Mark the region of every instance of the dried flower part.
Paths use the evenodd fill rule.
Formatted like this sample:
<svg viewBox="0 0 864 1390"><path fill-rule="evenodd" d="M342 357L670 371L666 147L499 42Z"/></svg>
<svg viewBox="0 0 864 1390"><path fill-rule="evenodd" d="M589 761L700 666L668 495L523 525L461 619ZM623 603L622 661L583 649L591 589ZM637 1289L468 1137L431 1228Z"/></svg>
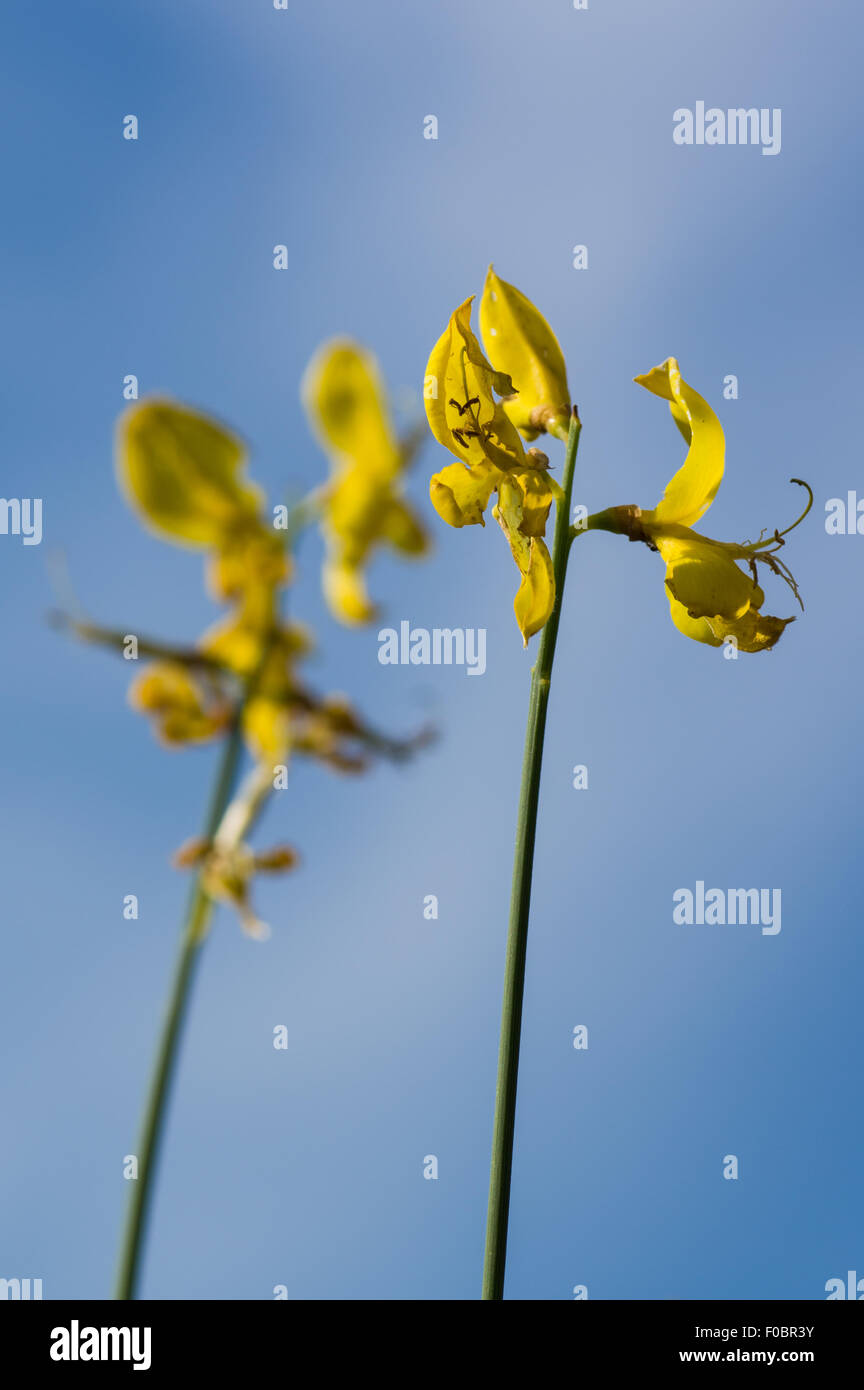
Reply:
<svg viewBox="0 0 864 1390"><path fill-rule="evenodd" d="M172 866L178 869L186 869L198 867L203 863L211 849L213 842L203 837L194 837L185 842L177 849L172 857Z"/></svg>
<svg viewBox="0 0 864 1390"><path fill-rule="evenodd" d="M258 940L265 940L270 934L270 927L258 918L251 905L251 883L255 869L255 857L248 845L242 844L223 849L215 845L202 866L202 885L209 896L233 907L237 913L244 931L248 935Z"/></svg>
<svg viewBox="0 0 864 1390"><path fill-rule="evenodd" d="M259 872L276 873L288 871L297 866L300 858L292 846L281 845L268 850L255 852L242 840L235 843L228 835L223 841L218 836L212 841L196 838L186 842L173 856L173 865L180 869L195 868L200 869L202 886L209 897L235 908L245 932L256 939L263 940L271 933L269 927L259 919L251 904L251 891L254 875ZM231 817L227 812L223 826L230 827ZM229 812L237 806L233 802Z"/></svg>
<svg viewBox="0 0 864 1390"><path fill-rule="evenodd" d="M295 849L291 846L284 845L275 847L270 850L257 852L254 857L254 866L256 871L274 873L284 872L297 866L299 857Z"/></svg>

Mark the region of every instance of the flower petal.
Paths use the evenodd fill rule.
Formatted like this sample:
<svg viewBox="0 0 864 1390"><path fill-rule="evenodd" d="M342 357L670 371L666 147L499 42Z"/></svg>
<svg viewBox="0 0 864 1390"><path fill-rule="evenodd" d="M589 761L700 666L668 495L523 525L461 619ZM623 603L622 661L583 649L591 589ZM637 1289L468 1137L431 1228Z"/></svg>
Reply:
<svg viewBox="0 0 864 1390"><path fill-rule="evenodd" d="M449 465L433 476L430 482L430 496L434 507L444 521L456 528L475 524L484 525L483 514L491 495L503 476L499 470L488 464L480 463L471 468L459 463Z"/></svg>
<svg viewBox="0 0 864 1390"><path fill-rule="evenodd" d="M693 618L721 618L732 621L742 616L752 606L757 608L764 599L762 591L750 576L744 573L722 547L694 536L686 539L655 535L656 543L666 564L666 586L672 596L679 601Z"/></svg>
<svg viewBox="0 0 864 1390"><path fill-rule="evenodd" d="M654 512L644 514L658 522L693 526L710 506L722 481L724 470L725 441L721 423L707 402L683 380L676 358L671 358L645 375L635 377L635 381L656 395L669 401L673 418L690 447L684 463L668 484L661 500Z"/></svg>
<svg viewBox="0 0 864 1390"><path fill-rule="evenodd" d="M429 539L421 524L412 511L403 501L396 499L383 509L380 527L382 537L395 549L403 554L418 555L426 553L429 548Z"/></svg>
<svg viewBox="0 0 864 1390"><path fill-rule="evenodd" d="M262 499L260 491L242 477L246 454L240 441L212 419L167 400L155 399L137 403L121 416L117 434L116 465L119 484L130 505L141 514L145 522L165 538L196 546L219 546L235 527L247 525L259 515Z"/></svg>
<svg viewBox="0 0 864 1390"><path fill-rule="evenodd" d="M283 760L290 745L290 714L284 703L265 696L257 695L247 702L242 717L243 731L247 744L256 758L277 761Z"/></svg>
<svg viewBox="0 0 864 1390"><path fill-rule="evenodd" d="M530 548L528 568L523 573L523 578L514 601L514 607L517 623L523 636L523 645L527 646L528 639L544 627L552 613L555 601L555 584L552 560L544 540L533 537L529 542Z"/></svg>
<svg viewBox="0 0 864 1390"><path fill-rule="evenodd" d="M531 468L520 471L515 477L523 493L522 504L522 517L520 529L524 535L539 537L544 536L547 521L553 498L553 480L544 469Z"/></svg>
<svg viewBox="0 0 864 1390"><path fill-rule="evenodd" d="M129 689L128 700L132 708L152 717L158 737L166 744L175 745L207 741L224 732L231 718L231 707L220 695L181 663L164 660L151 663L135 677Z"/></svg>
<svg viewBox="0 0 864 1390"><path fill-rule="evenodd" d="M555 599L555 585L552 561L544 540L538 536L526 535L523 529L524 515L524 495L517 479L504 477L499 490L499 501L494 510L493 514L507 537L513 556L522 575L522 579L514 601L514 612L526 646L530 637L544 626L553 611Z"/></svg>
<svg viewBox="0 0 864 1390"><path fill-rule="evenodd" d="M322 569L322 579L325 599L335 616L348 625L359 625L372 621L378 612L376 605L369 598L362 566L343 559L328 557Z"/></svg>
<svg viewBox="0 0 864 1390"><path fill-rule="evenodd" d="M339 469L353 462L361 462L364 470L382 478L393 478L401 469L401 452L392 428L384 389L377 362L373 355L349 339L334 339L324 344L309 362L301 386L301 395L309 420L323 447Z"/></svg>
<svg viewBox="0 0 864 1390"><path fill-rule="evenodd" d="M496 371L485 357L470 327L472 296L453 313L447 328L433 349L427 366L424 396L429 425L436 439L460 460L471 466L489 462L502 471L524 463L524 451L519 434L493 393L509 395L515 391L508 375Z"/></svg>
<svg viewBox="0 0 864 1390"><path fill-rule="evenodd" d="M718 639L718 643L733 637L739 650L750 654L771 649L779 640L789 623L794 622L794 618L784 619L762 614L752 608L739 619L732 623L717 619L710 620L710 625Z"/></svg>
<svg viewBox="0 0 864 1390"><path fill-rule="evenodd" d="M373 356L349 340L333 340L316 353L304 376L302 394L309 418L333 464L332 480L322 493L321 524L328 552L322 575L325 596L333 614L342 621L353 625L370 621L378 611L367 595L363 570L376 546L385 541L404 554L423 554L428 547L424 530L398 494L407 454L394 434L376 361Z"/></svg>
<svg viewBox="0 0 864 1390"><path fill-rule="evenodd" d="M670 611L673 622L680 632L692 639L719 648L723 643L723 638L717 636L708 620L704 618L695 618L691 616L685 606L681 603L667 590L670 606Z"/></svg>

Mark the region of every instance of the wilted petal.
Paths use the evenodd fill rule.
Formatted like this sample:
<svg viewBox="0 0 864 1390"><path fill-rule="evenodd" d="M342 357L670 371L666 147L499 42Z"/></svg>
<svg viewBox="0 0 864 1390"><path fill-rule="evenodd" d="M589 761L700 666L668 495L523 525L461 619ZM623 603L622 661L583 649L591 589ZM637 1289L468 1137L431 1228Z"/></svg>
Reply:
<svg viewBox="0 0 864 1390"><path fill-rule="evenodd" d="M754 653L771 649L778 642L786 627L796 619L784 619L762 614L751 608L744 616L732 623L717 619L710 620L710 624L720 642L733 636L739 650L749 653Z"/></svg>

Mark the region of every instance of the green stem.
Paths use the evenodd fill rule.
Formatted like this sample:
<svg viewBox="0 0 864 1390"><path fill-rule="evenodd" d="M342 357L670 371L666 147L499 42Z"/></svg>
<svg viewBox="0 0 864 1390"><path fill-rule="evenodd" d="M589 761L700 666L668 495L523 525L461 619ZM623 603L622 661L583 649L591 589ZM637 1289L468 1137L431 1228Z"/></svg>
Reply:
<svg viewBox="0 0 864 1390"><path fill-rule="evenodd" d="M126 1222L120 1253L114 1298L118 1300L135 1299L154 1176L169 1094L176 1064L184 1019L189 1000L196 967L213 903L202 888L199 874L192 888L183 927L178 955L143 1115L137 1151L138 1175L131 1183ZM222 756L207 815L204 833L205 839L212 840L230 799L242 750L241 721L245 698L239 704Z"/></svg>
<svg viewBox="0 0 864 1390"><path fill-rule="evenodd" d="M563 498L558 505L552 555L556 597L553 611L542 632L537 660L532 672L519 804L506 960L493 1137L482 1300L503 1299L523 997L532 875L543 746L551 678L570 546L573 538L569 521L573 477L581 427L575 407L569 428L562 486Z"/></svg>

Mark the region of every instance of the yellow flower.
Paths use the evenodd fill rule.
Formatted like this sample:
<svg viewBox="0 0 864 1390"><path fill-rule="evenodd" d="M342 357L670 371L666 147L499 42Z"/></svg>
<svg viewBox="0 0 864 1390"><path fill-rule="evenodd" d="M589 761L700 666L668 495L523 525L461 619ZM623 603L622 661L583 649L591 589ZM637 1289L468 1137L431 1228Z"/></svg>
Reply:
<svg viewBox="0 0 864 1390"><path fill-rule="evenodd" d="M270 594L291 578L291 561L281 535L256 517L246 524L237 526L224 537L219 547L211 552L208 562L207 575L208 587L213 597L220 601L233 600L246 601L251 593Z"/></svg>
<svg viewBox="0 0 864 1390"><path fill-rule="evenodd" d="M452 314L447 328L433 349L426 369L426 412L433 436L459 460L432 476L429 496L440 516L451 526L484 525L483 514L493 492L499 496L493 514L506 535L522 578L513 607L524 643L546 623L554 607L555 588L551 557L543 538L551 503L562 491L548 473L548 458L537 449L525 451L516 425L499 397L512 398L517 393L509 374L490 365L470 327L472 295ZM521 362L528 352L516 351L510 338L508 355Z"/></svg>
<svg viewBox="0 0 864 1390"><path fill-rule="evenodd" d="M689 447L684 463L672 478L656 508L646 511L636 507L613 508L588 519L588 529L617 530L658 550L666 564L665 580L673 623L690 638L716 647L731 639L740 651L757 652L773 648L792 618L783 619L761 614L765 596L757 580L757 563L764 563L789 584L798 599L797 585L787 568L776 556L788 531L776 532L766 540L742 544L718 542L691 529L711 505L723 478L725 442L721 424L707 402L683 380L676 359L671 358L634 381L669 403L672 416ZM749 573L742 569L738 562L746 563Z"/></svg>
<svg viewBox="0 0 864 1390"><path fill-rule="evenodd" d="M171 542L209 550L208 583L215 598L233 599L252 586L272 588L288 579L290 566L283 539L266 523L263 514L264 497L260 489L245 478L246 451L240 440L211 418L168 400L154 398L132 406L120 419L117 436L116 465L120 489L149 529Z"/></svg>
<svg viewBox="0 0 864 1390"><path fill-rule="evenodd" d="M571 410L564 358L555 334L541 313L517 288L498 278L490 265L487 275L479 311L480 328L484 346L499 368L518 384L518 395L503 402L505 412L525 439L532 440L545 430L566 440Z"/></svg>
<svg viewBox="0 0 864 1390"><path fill-rule="evenodd" d="M117 474L122 492L152 530L171 541L218 550L236 531L258 520L263 494L243 476L246 460L245 450L240 441L212 419L167 400L155 398L132 405L120 418L117 439Z"/></svg>
<svg viewBox="0 0 864 1390"><path fill-rule="evenodd" d="M152 717L159 737L165 744L174 745L207 741L225 732L232 718L232 707L215 682L190 670L188 666L177 661L161 660L146 667L134 680L129 691L129 702L134 709Z"/></svg>
<svg viewBox="0 0 864 1390"><path fill-rule="evenodd" d="M408 451L397 439L390 418L377 364L372 355L349 340L334 340L321 346L307 368L300 391L310 423L331 463L331 479L323 494L322 527L328 552L322 576L325 596L333 614L348 625L369 622L377 612L367 593L364 570L375 547L386 543L404 554L419 555L427 549L427 539L419 521L401 497L401 476L408 460Z"/></svg>

